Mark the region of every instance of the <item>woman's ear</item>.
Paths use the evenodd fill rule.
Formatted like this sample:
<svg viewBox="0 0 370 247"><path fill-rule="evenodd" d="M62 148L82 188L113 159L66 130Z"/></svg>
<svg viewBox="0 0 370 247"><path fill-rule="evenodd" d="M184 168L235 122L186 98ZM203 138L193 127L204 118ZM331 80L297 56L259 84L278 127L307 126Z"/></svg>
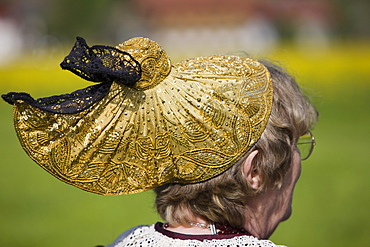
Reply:
<svg viewBox="0 0 370 247"><path fill-rule="evenodd" d="M256 190L260 188L261 182L261 178L260 173L252 164L253 159L254 159L258 152L258 150L253 150L245 160L243 166L243 172L248 184L249 184L250 187Z"/></svg>

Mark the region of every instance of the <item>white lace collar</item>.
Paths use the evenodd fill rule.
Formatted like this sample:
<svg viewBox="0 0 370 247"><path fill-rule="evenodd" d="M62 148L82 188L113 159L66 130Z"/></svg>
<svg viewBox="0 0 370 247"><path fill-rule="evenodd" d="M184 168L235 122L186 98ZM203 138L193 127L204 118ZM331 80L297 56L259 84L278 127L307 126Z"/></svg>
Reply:
<svg viewBox="0 0 370 247"><path fill-rule="evenodd" d="M248 235L237 235L233 236L227 235L227 237L219 237L212 239L207 238L202 240L195 239L199 238L194 235L194 239L185 239L174 238L166 235L160 232L155 229L157 225L152 225L143 225L135 227L123 233L117 238L115 242L107 247L124 247L128 246L133 247L156 247L154 246L163 247L193 247L197 246L206 247L234 247L232 246L247 247L251 246L258 247L279 247L272 242L268 240L260 240L252 236ZM193 236L192 234L187 236ZM221 236L219 235L213 235L216 236Z"/></svg>

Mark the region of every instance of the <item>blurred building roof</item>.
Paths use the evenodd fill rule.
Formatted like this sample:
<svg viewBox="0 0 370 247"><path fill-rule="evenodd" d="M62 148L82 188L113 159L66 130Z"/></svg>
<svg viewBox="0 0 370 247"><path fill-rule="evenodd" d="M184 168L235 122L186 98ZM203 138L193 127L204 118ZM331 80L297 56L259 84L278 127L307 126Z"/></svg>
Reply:
<svg viewBox="0 0 370 247"><path fill-rule="evenodd" d="M336 6L329 0L276 0L272 1L256 0L185 0L137 0L136 5L139 11L146 20L153 26L178 26L201 25L237 25L257 15L260 15L275 21L282 21L286 20L291 21L305 17L316 18L324 22L331 22L335 20L336 12Z"/></svg>

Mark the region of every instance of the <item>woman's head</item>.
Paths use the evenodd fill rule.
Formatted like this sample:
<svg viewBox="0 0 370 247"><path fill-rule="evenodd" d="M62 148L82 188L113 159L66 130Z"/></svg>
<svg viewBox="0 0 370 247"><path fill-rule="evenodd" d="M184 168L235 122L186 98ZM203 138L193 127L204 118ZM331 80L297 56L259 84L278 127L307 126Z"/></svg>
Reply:
<svg viewBox="0 0 370 247"><path fill-rule="evenodd" d="M283 184L285 176L289 172L291 163L296 151L296 143L298 138L312 128L317 119L317 113L307 98L303 95L294 79L278 66L263 62L271 74L274 90L274 96L271 114L265 130L256 144L235 164L225 172L218 176L200 183L182 185L178 184L168 184L154 189L157 194L156 206L160 216L173 225L186 224L194 217L200 217L206 220L221 223L227 223L233 226L243 226L245 222L245 212L247 203L250 198L264 193L270 189L279 189ZM250 170L259 173L259 186L252 185L245 175L245 159L253 153Z"/></svg>

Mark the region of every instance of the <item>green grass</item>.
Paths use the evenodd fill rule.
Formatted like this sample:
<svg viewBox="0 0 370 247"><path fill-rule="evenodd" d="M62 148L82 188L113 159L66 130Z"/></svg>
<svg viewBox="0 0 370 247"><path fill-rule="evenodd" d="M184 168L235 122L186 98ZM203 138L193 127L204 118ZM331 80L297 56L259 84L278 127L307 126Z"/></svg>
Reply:
<svg viewBox="0 0 370 247"><path fill-rule="evenodd" d="M327 53L312 57L303 56L297 52L291 52L287 64L304 87L310 87L310 91L313 95L312 99L320 112L319 122L314 131L317 141L317 145L312 157L302 163L303 167L302 175L295 191L293 216L289 221L282 223L272 237L275 242L285 244L289 246L368 246L369 241L370 219L369 210L370 206L369 187L370 183L368 177L370 170L370 134L369 130L370 116L370 71L369 67L370 45L358 44L354 44L346 46L337 47Z"/></svg>
<svg viewBox="0 0 370 247"><path fill-rule="evenodd" d="M281 223L271 239L277 243L291 246L368 246L370 226L370 213L369 183L370 165L369 158L370 82L370 45L357 43L346 45L336 45L330 51L308 55L290 47L283 47L272 54L272 58L278 60L292 72L311 95L320 113L320 120L314 132L318 144L311 158L303 163L303 172L295 192L293 216L286 222ZM0 246L28 247L59 246L92 246L111 243L122 231L138 224L150 224L159 220L153 207L153 192L148 192L125 196L100 196L80 190L59 181L37 166L25 153L18 142L12 126L12 107L0 101L0 150L1 154L0 169L0 230L1 234ZM58 61L47 61L35 67L36 61L29 59L0 69L0 94L10 91L25 91L36 97L41 97L70 92L91 84L59 69L58 64L62 59L62 55Z"/></svg>

